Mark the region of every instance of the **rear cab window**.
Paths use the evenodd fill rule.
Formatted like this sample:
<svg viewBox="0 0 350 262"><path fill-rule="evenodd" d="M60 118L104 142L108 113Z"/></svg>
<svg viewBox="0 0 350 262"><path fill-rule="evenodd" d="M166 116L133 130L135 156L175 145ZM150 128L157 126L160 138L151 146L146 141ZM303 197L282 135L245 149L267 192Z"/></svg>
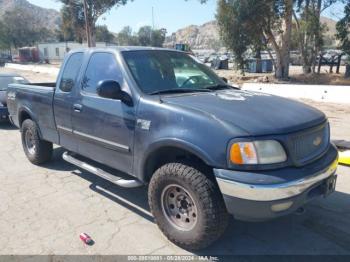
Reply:
<svg viewBox="0 0 350 262"><path fill-rule="evenodd" d="M75 84L78 76L81 69L82 64L84 55L84 53L73 53L69 58L66 64L62 74L61 80L59 85L59 89L64 92L71 92L71 91Z"/></svg>

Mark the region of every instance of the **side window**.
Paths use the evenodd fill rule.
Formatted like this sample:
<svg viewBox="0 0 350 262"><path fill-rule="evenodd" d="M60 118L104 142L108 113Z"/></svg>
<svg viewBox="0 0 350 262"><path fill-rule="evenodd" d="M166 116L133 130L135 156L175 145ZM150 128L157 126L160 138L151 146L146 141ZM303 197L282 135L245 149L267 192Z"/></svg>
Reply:
<svg viewBox="0 0 350 262"><path fill-rule="evenodd" d="M110 53L96 53L91 56L83 81L82 87L83 91L92 94L96 94L97 84L102 80L114 80L122 84L123 78L121 72L114 55Z"/></svg>
<svg viewBox="0 0 350 262"><path fill-rule="evenodd" d="M76 53L71 56L66 64L62 75L60 84L59 88L64 92L70 92L74 86L78 75L80 71L83 59L83 53Z"/></svg>

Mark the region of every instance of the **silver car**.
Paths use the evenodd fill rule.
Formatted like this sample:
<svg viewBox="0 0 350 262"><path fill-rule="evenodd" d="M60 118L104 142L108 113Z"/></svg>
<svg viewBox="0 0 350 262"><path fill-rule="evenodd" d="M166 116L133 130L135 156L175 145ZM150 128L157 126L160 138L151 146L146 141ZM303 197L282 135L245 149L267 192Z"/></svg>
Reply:
<svg viewBox="0 0 350 262"><path fill-rule="evenodd" d="M8 116L7 104L6 97L6 92L9 84L14 83L24 84L29 82L25 78L17 74L11 73L0 73L0 121L7 120Z"/></svg>

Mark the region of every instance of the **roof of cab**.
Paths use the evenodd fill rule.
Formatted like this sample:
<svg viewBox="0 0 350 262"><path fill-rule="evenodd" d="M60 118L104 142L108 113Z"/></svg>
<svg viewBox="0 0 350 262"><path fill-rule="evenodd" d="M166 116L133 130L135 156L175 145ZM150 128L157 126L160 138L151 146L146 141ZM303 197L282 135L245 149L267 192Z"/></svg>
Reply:
<svg viewBox="0 0 350 262"><path fill-rule="evenodd" d="M167 51L182 52L180 51L175 49L171 49L155 47L134 46L133 46L110 46L112 47L98 48L89 48L75 49L71 51L72 53L90 51L90 52L109 51L115 51L119 52L132 51L153 51L151 50L158 51Z"/></svg>

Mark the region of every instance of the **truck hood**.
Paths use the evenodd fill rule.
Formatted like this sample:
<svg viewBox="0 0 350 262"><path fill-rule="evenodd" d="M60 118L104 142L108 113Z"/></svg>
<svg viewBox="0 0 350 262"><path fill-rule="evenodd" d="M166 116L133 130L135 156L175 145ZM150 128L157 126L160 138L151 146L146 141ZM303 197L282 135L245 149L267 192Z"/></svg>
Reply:
<svg viewBox="0 0 350 262"><path fill-rule="evenodd" d="M293 100L288 99L263 93L237 90L226 90L210 93L182 94L184 95L163 96L162 101L166 103L175 105L184 108L195 110L208 115L214 119L218 119L229 123L244 130L252 136L257 136L279 134L284 134L301 130L320 124L326 120L326 116L320 111L314 108Z"/></svg>

